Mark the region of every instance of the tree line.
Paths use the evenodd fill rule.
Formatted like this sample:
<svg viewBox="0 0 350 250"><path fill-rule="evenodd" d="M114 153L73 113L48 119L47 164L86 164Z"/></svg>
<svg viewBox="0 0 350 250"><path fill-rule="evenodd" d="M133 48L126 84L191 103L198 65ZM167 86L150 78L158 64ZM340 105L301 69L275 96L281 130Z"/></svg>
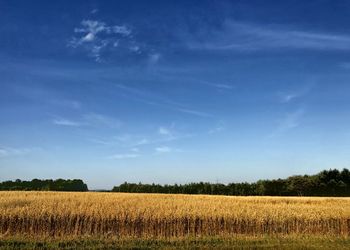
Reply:
<svg viewBox="0 0 350 250"><path fill-rule="evenodd" d="M273 196L350 196L350 172L347 168L340 171L336 169L325 170L315 175L298 175L289 177L284 179L262 180L251 183L246 182L225 184L204 182L184 184L165 185L155 184L130 183L126 182L118 186L113 187L112 192L145 193L191 194L235 195L242 196L251 196L255 195L260 196L264 195ZM0 190L26 190L49 191L88 191L87 185L80 179L67 180L61 179L53 180L49 179L45 180L34 179L30 181L23 181L18 179L14 181L5 181L0 183Z"/></svg>
<svg viewBox="0 0 350 250"><path fill-rule="evenodd" d="M226 184L202 182L197 183L166 185L155 184L129 183L126 182L118 186L113 187L112 192L145 193L159 193L182 194L210 194L217 195L260 196L264 195L273 196L350 196L350 172L347 168L340 171L336 169L332 169L328 170L325 170L315 175L298 175L289 177L285 179L262 180L252 183L242 182L244 183L232 183Z"/></svg>
<svg viewBox="0 0 350 250"><path fill-rule="evenodd" d="M34 179L30 181L23 181L19 179L13 181L5 181L0 184L0 190L23 190L28 191L32 190L43 191L88 191L88 187L83 181L79 179L67 180L61 179L53 180L49 179L45 180Z"/></svg>

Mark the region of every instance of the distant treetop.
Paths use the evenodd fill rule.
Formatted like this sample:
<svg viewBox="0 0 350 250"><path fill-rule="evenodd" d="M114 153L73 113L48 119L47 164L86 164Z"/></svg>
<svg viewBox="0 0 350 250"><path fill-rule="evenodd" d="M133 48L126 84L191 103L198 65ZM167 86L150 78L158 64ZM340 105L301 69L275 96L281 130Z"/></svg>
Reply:
<svg viewBox="0 0 350 250"><path fill-rule="evenodd" d="M47 191L88 191L88 187L83 181L79 179L67 180L61 179L53 180L49 179L45 180L34 179L31 181L21 181L19 178L14 181L7 181L0 183L0 190L25 190L30 191L28 190Z"/></svg>

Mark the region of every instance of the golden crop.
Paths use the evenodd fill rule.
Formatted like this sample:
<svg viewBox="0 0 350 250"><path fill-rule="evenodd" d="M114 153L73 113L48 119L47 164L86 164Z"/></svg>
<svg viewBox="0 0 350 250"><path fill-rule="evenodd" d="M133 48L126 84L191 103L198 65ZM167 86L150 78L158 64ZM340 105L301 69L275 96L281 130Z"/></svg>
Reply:
<svg viewBox="0 0 350 250"><path fill-rule="evenodd" d="M129 237L160 238L195 236L228 236L240 234L250 235L299 234L350 236L350 198L344 198L252 197L239 197L196 195L135 194L113 193L75 193L53 192L0 192L0 234L7 236L19 235L60 237L71 236L78 236Z"/></svg>

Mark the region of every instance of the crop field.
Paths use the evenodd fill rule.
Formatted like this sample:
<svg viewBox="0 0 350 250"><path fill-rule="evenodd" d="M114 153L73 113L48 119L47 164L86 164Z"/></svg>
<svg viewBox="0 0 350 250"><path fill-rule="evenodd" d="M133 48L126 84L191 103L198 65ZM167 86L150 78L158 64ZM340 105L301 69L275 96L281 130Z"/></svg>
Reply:
<svg viewBox="0 0 350 250"><path fill-rule="evenodd" d="M191 195L141 194L107 193L32 192L19 192L0 192L0 238L2 242L11 239L70 239L99 238L114 240L139 239L150 240L199 239L203 238L230 239L234 237L296 237L300 236L307 237L342 239L348 241L350 234L350 198L266 197L245 197L223 196Z"/></svg>

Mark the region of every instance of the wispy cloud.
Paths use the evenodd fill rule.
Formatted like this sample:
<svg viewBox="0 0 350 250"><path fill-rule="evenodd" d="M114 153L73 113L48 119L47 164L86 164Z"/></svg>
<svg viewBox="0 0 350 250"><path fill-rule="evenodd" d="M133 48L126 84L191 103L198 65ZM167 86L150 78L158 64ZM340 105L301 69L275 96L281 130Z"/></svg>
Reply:
<svg viewBox="0 0 350 250"><path fill-rule="evenodd" d="M283 103L287 103L300 96L298 93L284 93L286 94L281 94L281 100Z"/></svg>
<svg viewBox="0 0 350 250"><path fill-rule="evenodd" d="M225 23L222 30L216 31L210 34L210 37L200 37L201 42L195 40L188 43L188 48L192 49L211 50L235 50L244 51L274 49L297 49L320 50L350 50L350 36L346 34L340 34L324 33L311 31L299 30L283 26L273 26L239 22L235 22L230 20Z"/></svg>
<svg viewBox="0 0 350 250"><path fill-rule="evenodd" d="M28 99L34 102L36 101L43 103L46 105L54 106L59 108L76 109L80 109L83 104L78 100L66 98L65 96L58 92L54 90L48 86L32 84L31 85L27 84L14 84L12 87L13 91L22 98ZM24 68L21 64L17 66L21 69L19 70L25 72L28 70L32 73L35 72L41 78L45 78L46 76L54 77L56 77L56 70L52 70L51 68L43 66L42 67L32 66L33 67L27 66L30 68ZM70 74L69 73L67 77L70 78Z"/></svg>
<svg viewBox="0 0 350 250"><path fill-rule="evenodd" d="M162 126L164 127L159 127L156 133L151 131L147 134L123 134L106 138L93 138L87 139L91 142L102 145L107 146L111 146L115 147L116 146L122 148L128 148L132 151L135 152L141 148L139 147L143 147L151 145L157 145L185 139L195 136L195 134L184 133Z"/></svg>
<svg viewBox="0 0 350 250"><path fill-rule="evenodd" d="M84 115L83 115L82 119L88 124L92 126L101 126L113 128L117 128L121 127L122 123L120 120L113 117L108 116L100 114L94 113L89 113Z"/></svg>
<svg viewBox="0 0 350 250"><path fill-rule="evenodd" d="M194 115L200 117L206 118L211 117L213 117L213 115L205 112L194 110L186 108L174 108L174 110L188 114Z"/></svg>
<svg viewBox="0 0 350 250"><path fill-rule="evenodd" d="M134 147L136 148L133 148L129 149L133 152L139 152L140 150L141 149Z"/></svg>
<svg viewBox="0 0 350 250"><path fill-rule="evenodd" d="M221 132L225 129L224 122L222 121L220 121L216 126L208 131L208 134L213 134Z"/></svg>
<svg viewBox="0 0 350 250"><path fill-rule="evenodd" d="M83 20L80 27L74 29L74 33L79 36L75 36L69 41L68 46L75 48L79 48L80 47L88 51L90 56L94 58L98 62L102 62L101 54L104 50L113 48L120 47L120 44L124 44L124 49L127 48L131 52L138 52L139 49L135 50L136 47L135 42L131 37L132 31L130 28L125 25L108 25L104 22L96 20Z"/></svg>
<svg viewBox="0 0 350 250"><path fill-rule="evenodd" d="M287 114L283 120L282 120L280 125L279 130L284 131L297 127L300 125L300 120L304 113L304 109L300 109L293 112Z"/></svg>
<svg viewBox="0 0 350 250"><path fill-rule="evenodd" d="M131 94L128 98L136 101L144 103L148 105L157 106L171 110L200 117L204 118L213 117L213 115L206 112L195 110L186 106L186 105L174 102L165 98L166 97L159 96L153 93L149 93L149 92L123 85L124 84L114 84L114 86L122 90L127 93Z"/></svg>
<svg viewBox="0 0 350 250"><path fill-rule="evenodd" d="M178 148L174 148L167 146L161 146L154 148L155 152L155 154L162 154L175 153L179 153L184 152L184 151Z"/></svg>
<svg viewBox="0 0 350 250"><path fill-rule="evenodd" d="M48 101L54 105L63 107L73 109L80 109L82 105L81 102L74 100L55 99L53 100Z"/></svg>
<svg viewBox="0 0 350 250"><path fill-rule="evenodd" d="M96 9L91 10L90 14L91 13L92 14L96 14L99 10L95 8Z"/></svg>
<svg viewBox="0 0 350 250"><path fill-rule="evenodd" d="M53 124L61 126L65 126L78 127L84 124L81 123L76 121L75 121L63 118L57 118L52 121Z"/></svg>
<svg viewBox="0 0 350 250"><path fill-rule="evenodd" d="M294 100L295 99L302 97L308 94L312 89L315 85L313 84L308 84L303 87L293 91L280 92L279 94L280 100L283 103L288 103Z"/></svg>
<svg viewBox="0 0 350 250"><path fill-rule="evenodd" d="M171 133L169 129L164 127L159 127L159 130L158 131L160 135L171 135Z"/></svg>
<svg viewBox="0 0 350 250"><path fill-rule="evenodd" d="M127 134L122 134L122 135L107 137L109 138L89 138L88 140L91 142L102 145L109 146L121 146L119 147L134 149L139 147L140 146L151 144L152 142L144 136L133 135Z"/></svg>
<svg viewBox="0 0 350 250"><path fill-rule="evenodd" d="M37 150L41 149L36 147L34 148L16 148L10 147L0 146L0 158L10 157L19 156L25 155L30 153L36 150Z"/></svg>
<svg viewBox="0 0 350 250"><path fill-rule="evenodd" d="M151 141L147 139L143 138L144 139L137 140L137 141L133 143L131 141L131 146L139 146L151 144Z"/></svg>
<svg viewBox="0 0 350 250"><path fill-rule="evenodd" d="M107 158L112 159L118 159L116 160L125 159L137 158L141 156L138 154L115 154L110 156Z"/></svg>
<svg viewBox="0 0 350 250"><path fill-rule="evenodd" d="M107 25L103 22L95 20L83 20L81 23L81 27L79 28L75 28L74 31L76 33L82 33L82 35L77 41L78 45L79 44L86 42L90 42L95 40L98 39L98 34L102 34L106 35L113 34L118 34L124 36L128 36L131 34L131 30L124 25L118 26L120 25L109 26Z"/></svg>
<svg viewBox="0 0 350 250"><path fill-rule="evenodd" d="M155 150L157 153L168 153L172 151L172 149L170 147L166 146L159 146L161 147L156 147Z"/></svg>
<svg viewBox="0 0 350 250"><path fill-rule="evenodd" d="M209 86L214 87L220 90L231 90L235 87L233 85L221 83L218 83L206 81L196 79L195 81L199 82L201 84Z"/></svg>
<svg viewBox="0 0 350 250"><path fill-rule="evenodd" d="M152 65L158 63L162 56L160 53L151 53L149 56L149 63Z"/></svg>
<svg viewBox="0 0 350 250"><path fill-rule="evenodd" d="M153 143L158 143L174 141L191 137L193 137L193 134L184 133L175 129L175 123L172 123L172 125L168 127L162 126L159 127L158 132L158 133L161 137L158 139L153 140Z"/></svg>
<svg viewBox="0 0 350 250"><path fill-rule="evenodd" d="M222 91L229 91L235 88L236 86L231 83L226 81L208 80L204 80L197 76L198 77L192 77L187 74L193 75L193 69L182 70L172 67L173 68L162 67L161 69L156 72L156 77L165 81L178 82L184 82L187 84L199 85L206 86L217 89L217 90Z"/></svg>
<svg viewBox="0 0 350 250"><path fill-rule="evenodd" d="M269 135L268 134L268 138L271 138L282 134L286 132L299 126L300 126L302 117L304 116L305 112L305 110L301 108L291 112L287 113L279 122L279 124L277 128Z"/></svg>
<svg viewBox="0 0 350 250"><path fill-rule="evenodd" d="M81 126L102 127L115 128L119 128L122 126L122 122L120 120L113 117L95 113L88 113L81 115L78 119L72 120L67 118L57 117L52 120L52 123L56 125L63 126L79 127Z"/></svg>

